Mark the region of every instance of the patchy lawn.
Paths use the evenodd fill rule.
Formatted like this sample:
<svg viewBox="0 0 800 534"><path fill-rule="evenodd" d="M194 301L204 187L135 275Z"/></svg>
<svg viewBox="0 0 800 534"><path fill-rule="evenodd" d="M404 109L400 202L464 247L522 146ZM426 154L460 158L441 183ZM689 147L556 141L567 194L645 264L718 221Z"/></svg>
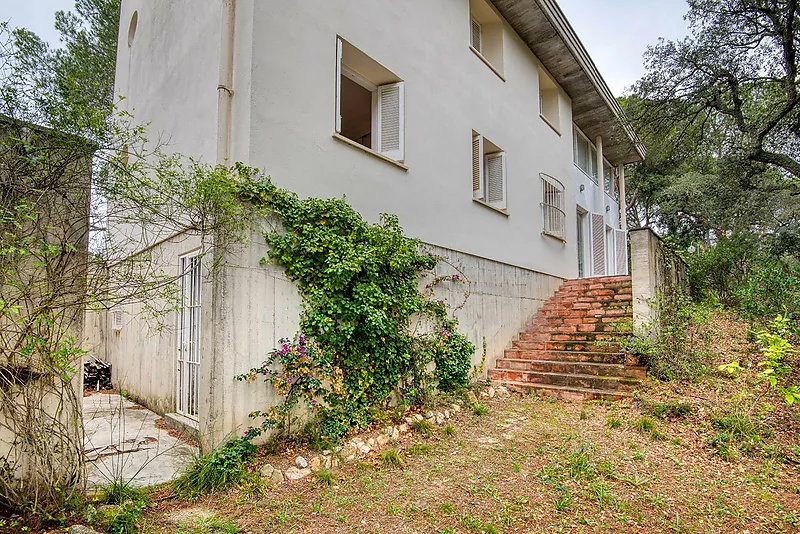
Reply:
<svg viewBox="0 0 800 534"><path fill-rule="evenodd" d="M275 486L254 482L234 490L208 495L192 503L178 502L167 488L155 491L149 508L139 522L142 533L381 532L490 532L797 532L800 528L800 425L797 408L788 408L756 386L750 390L759 395L744 398L759 411L742 414L733 409L742 401L736 397L755 372L751 369L737 382L714 371L700 384L664 384L652 382L627 403L571 403L515 394L508 398L480 399L488 411L479 417L470 409L464 409L427 437L418 434L406 436L398 447L403 465L388 465L397 459L373 454L365 461L347 464L335 470L335 477L312 477ZM712 367L736 357L746 368L756 355L745 339L745 325L719 314L711 320L717 333ZM718 421L738 412L745 423L757 421L754 432L732 440L719 438L731 429ZM268 461L281 468L291 465L299 449L261 460L253 469Z"/></svg>

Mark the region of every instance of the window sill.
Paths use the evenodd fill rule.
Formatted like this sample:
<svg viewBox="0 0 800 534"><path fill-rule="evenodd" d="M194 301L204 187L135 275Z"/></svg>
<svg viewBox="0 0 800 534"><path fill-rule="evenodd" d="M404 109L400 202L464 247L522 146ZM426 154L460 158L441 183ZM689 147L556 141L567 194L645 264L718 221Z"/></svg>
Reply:
<svg viewBox="0 0 800 534"><path fill-rule="evenodd" d="M404 164L388 157L347 138L338 133L333 133L332 137L336 140L357 149L381 160L391 164L401 169L406 172L410 169Z"/></svg>
<svg viewBox="0 0 800 534"><path fill-rule="evenodd" d="M501 214L507 217L511 216L506 209L498 208L484 201L479 199L473 198L473 202L474 202L482 206Z"/></svg>
<svg viewBox="0 0 800 534"><path fill-rule="evenodd" d="M562 135L558 128L544 115L540 113L540 117L554 132L560 136Z"/></svg>
<svg viewBox="0 0 800 534"><path fill-rule="evenodd" d="M542 235L556 240L561 242L566 245L566 239L563 237L553 233L548 232L543 230L541 233L542 233Z"/></svg>
<svg viewBox="0 0 800 534"><path fill-rule="evenodd" d="M470 45L469 48L484 64L490 68L492 72L494 72L504 83L506 80L504 77L477 49Z"/></svg>

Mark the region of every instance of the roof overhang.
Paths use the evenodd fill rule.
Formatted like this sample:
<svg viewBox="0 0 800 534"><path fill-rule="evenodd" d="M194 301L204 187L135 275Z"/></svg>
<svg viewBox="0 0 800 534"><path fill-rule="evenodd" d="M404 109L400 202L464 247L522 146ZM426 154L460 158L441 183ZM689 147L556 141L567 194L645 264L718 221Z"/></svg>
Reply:
<svg viewBox="0 0 800 534"><path fill-rule="evenodd" d="M497 9L540 61L544 67L572 99L573 121L592 141L599 135L603 138L603 153L613 165L638 162L644 159L645 151L642 143L625 117L624 113L555 0L491 0Z"/></svg>

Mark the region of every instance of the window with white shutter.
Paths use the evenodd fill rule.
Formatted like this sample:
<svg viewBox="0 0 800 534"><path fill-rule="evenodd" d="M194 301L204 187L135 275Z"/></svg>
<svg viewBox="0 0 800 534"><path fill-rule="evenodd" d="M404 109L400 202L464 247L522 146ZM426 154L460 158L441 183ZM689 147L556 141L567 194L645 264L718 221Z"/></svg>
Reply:
<svg viewBox="0 0 800 534"><path fill-rule="evenodd" d="M628 270L627 243L627 236L625 231L621 230L615 230L615 245L616 275L626 275Z"/></svg>
<svg viewBox="0 0 800 534"><path fill-rule="evenodd" d="M507 194L506 161L506 154L499 147L476 132L473 132L472 141L472 176L473 198L500 210L505 210Z"/></svg>
<svg viewBox="0 0 800 534"><path fill-rule="evenodd" d="M111 320L112 318L111 325L112 331L118 332L123 329L124 318L124 314L123 310L118 309L112 310L111 315Z"/></svg>
<svg viewBox="0 0 800 534"><path fill-rule="evenodd" d="M596 213L591 213L591 224L592 272L593 276L604 276L606 272L605 231L605 226L604 215Z"/></svg>
<svg viewBox="0 0 800 534"><path fill-rule="evenodd" d="M336 133L368 149L400 162L404 160L405 128L405 94L404 83L390 71L343 39L337 38L336 90Z"/></svg>
<svg viewBox="0 0 800 534"><path fill-rule="evenodd" d="M503 80L504 62L504 47L505 31L503 19L492 4L486 0L469 0L469 45L473 52Z"/></svg>
<svg viewBox="0 0 800 534"><path fill-rule="evenodd" d="M483 52L482 45L482 29L481 25L478 21L473 18L471 21L471 46L481 53Z"/></svg>
<svg viewBox="0 0 800 534"><path fill-rule="evenodd" d="M560 181L553 177L540 172L542 191L543 233L562 240L566 240L566 215L564 209L564 186Z"/></svg>

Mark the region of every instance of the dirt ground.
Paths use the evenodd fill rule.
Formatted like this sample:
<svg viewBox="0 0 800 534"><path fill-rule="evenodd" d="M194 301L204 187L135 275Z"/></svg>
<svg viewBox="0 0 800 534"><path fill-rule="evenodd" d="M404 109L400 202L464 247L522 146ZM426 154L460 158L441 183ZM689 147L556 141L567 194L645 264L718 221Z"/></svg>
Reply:
<svg viewBox="0 0 800 534"><path fill-rule="evenodd" d="M385 466L377 455L335 469L335 481L313 477L272 485L255 481L235 489L205 496L194 502L178 502L167 487L153 492L151 504L139 522L142 534L354 532L397 533L630 532L800 532L800 409L780 403L762 388L750 386L745 400L761 423L759 441L721 457L711 442L719 430L711 422L741 402L741 389L754 375L755 348L745 340L745 325L720 314L711 319L715 337L709 369L735 358L750 369L737 381L713 370L701 383L665 384L651 381L630 400L619 402L566 402L520 394L481 400L488 412L479 416L467 407L427 437L417 434L405 436L398 446L404 466ZM685 401L692 411L683 416L659 417L652 411L658 400ZM293 463L296 455L315 453L295 449L269 458L261 457L252 470L267 462L284 469Z"/></svg>

